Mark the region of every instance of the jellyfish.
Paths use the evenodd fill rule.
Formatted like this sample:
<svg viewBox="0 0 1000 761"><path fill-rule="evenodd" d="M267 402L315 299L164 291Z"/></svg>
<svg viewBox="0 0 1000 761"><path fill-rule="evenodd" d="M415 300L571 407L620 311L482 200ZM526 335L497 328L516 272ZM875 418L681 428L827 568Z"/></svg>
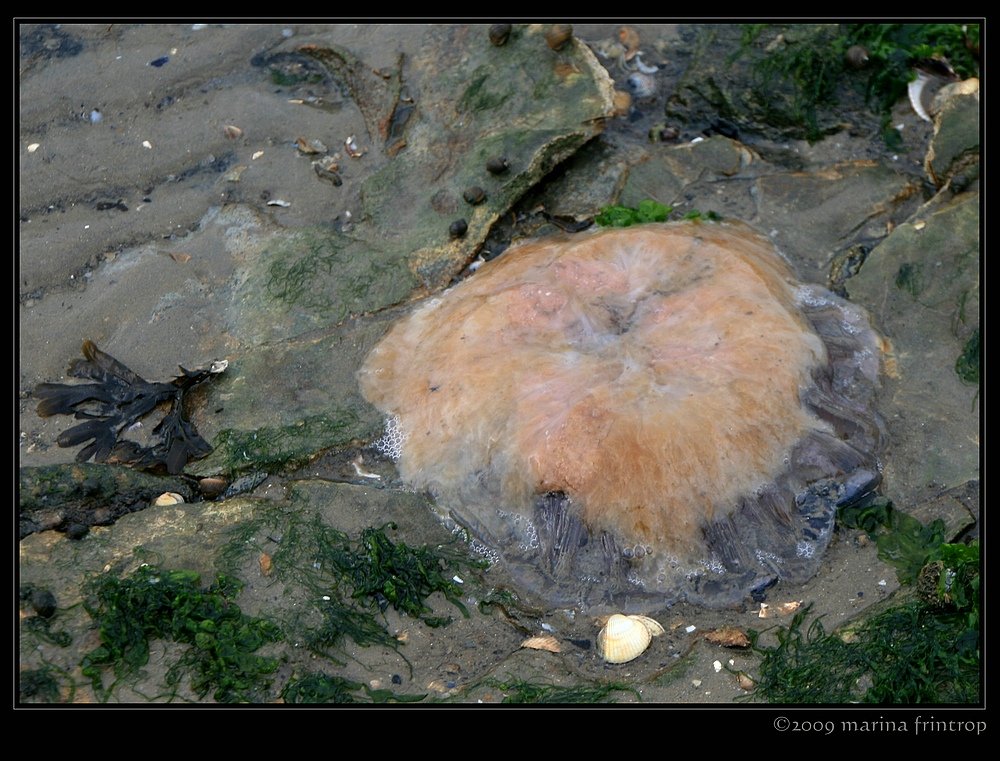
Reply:
<svg viewBox="0 0 1000 761"><path fill-rule="evenodd" d="M683 600L714 607L735 605L779 581L802 583L816 573L833 531L836 509L871 493L879 485L882 426L874 408L884 345L863 310L819 286L801 284L769 240L744 224L692 221L596 231L529 242L513 247L455 286L424 303L394 324L367 357L357 375L363 396L386 414L399 476L409 487L430 492L442 520L467 532L480 550L505 566L521 593L549 606L645 612Z"/></svg>

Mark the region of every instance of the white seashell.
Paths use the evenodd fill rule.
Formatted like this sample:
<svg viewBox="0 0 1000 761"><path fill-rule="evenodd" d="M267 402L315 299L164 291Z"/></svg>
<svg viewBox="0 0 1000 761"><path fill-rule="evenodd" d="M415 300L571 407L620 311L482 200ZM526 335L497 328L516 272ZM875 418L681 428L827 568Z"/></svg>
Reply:
<svg viewBox="0 0 1000 761"><path fill-rule="evenodd" d="M647 628L653 637L659 636L665 633L665 629L660 623L653 619L645 616L637 615L627 617L640 622Z"/></svg>
<svg viewBox="0 0 1000 761"><path fill-rule="evenodd" d="M930 122L934 121L927 112L923 104L923 94L924 90L931 78L922 72L918 72L917 78L908 83L908 95L913 109L921 119Z"/></svg>
<svg viewBox="0 0 1000 761"><path fill-rule="evenodd" d="M157 497L154 501L154 506L166 506L184 503L185 501L184 497L178 493L166 492Z"/></svg>
<svg viewBox="0 0 1000 761"><path fill-rule="evenodd" d="M652 637L664 633L663 627L655 620L642 616L629 616L614 614L609 619L597 638L598 651L605 661L616 664L629 662L640 655L649 647Z"/></svg>
<svg viewBox="0 0 1000 761"><path fill-rule="evenodd" d="M634 59L636 67L639 71L645 74L655 74L659 72L659 67L655 65L645 65L641 59L642 52L637 52Z"/></svg>

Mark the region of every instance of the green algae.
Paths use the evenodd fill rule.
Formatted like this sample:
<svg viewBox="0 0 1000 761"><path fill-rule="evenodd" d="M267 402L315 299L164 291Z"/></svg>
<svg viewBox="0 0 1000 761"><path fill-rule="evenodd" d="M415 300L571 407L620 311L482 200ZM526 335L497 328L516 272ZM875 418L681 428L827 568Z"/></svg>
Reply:
<svg viewBox="0 0 1000 761"><path fill-rule="evenodd" d="M70 675L63 670L51 664L45 663L42 667L35 669L27 669L18 673L18 694L21 702L44 703L72 702L75 695L76 687Z"/></svg>
<svg viewBox="0 0 1000 761"><path fill-rule="evenodd" d="M862 45L868 53L866 96L883 111L887 111L906 93L907 85L913 77L913 61L945 58L958 75L964 78L979 75L979 63L972 50L980 45L980 26L975 24L851 24L844 27L843 41L838 41L838 47Z"/></svg>
<svg viewBox="0 0 1000 761"><path fill-rule="evenodd" d="M945 59L960 77L978 76L980 33L979 24L898 24L841 24L772 26L767 24L743 25L738 50L726 60L730 67L739 59L751 60L752 82L748 99L755 113L755 120L772 128L800 130L808 141L815 141L838 128L837 120L828 118L833 108L857 91L879 116L888 149L902 138L889 123L890 110L906 93L916 62ZM846 54L853 47L864 51L864 60L847 63ZM720 102L730 101L724 92L716 92L713 97ZM731 119L739 114L721 112Z"/></svg>
<svg viewBox="0 0 1000 761"><path fill-rule="evenodd" d="M453 580L454 572L464 567L483 567L483 561L474 561L465 553L448 546L434 548L426 547L413 548L403 543L394 543L386 534L387 530L396 531L397 525L389 522L378 529L370 528L364 529L351 552L341 552L336 560L338 569L349 578L354 590L353 597L360 599L372 599L381 607L385 604L435 627L447 623L440 618L427 616L431 610L424 601L431 595L438 591L467 618L470 614L461 601L462 588Z"/></svg>
<svg viewBox="0 0 1000 761"><path fill-rule="evenodd" d="M615 682L599 682L570 686L561 686L518 679L507 681L488 680L485 684L505 693L502 703L513 704L577 704L615 702L611 697L615 692L629 692L638 698L639 694L633 687L625 683Z"/></svg>
<svg viewBox="0 0 1000 761"><path fill-rule="evenodd" d="M908 293L914 298L918 298L924 289L923 274L923 269L920 263L915 263L905 262L900 265L895 278L895 283L896 287Z"/></svg>
<svg viewBox="0 0 1000 761"><path fill-rule="evenodd" d="M368 250L355 239L343 234L312 227L281 238L262 254L262 261L267 261L264 285L266 294L279 304L304 310L328 322L338 322L350 315L370 311L402 301L416 285L399 267L396 256L376 250Z"/></svg>
<svg viewBox="0 0 1000 761"><path fill-rule="evenodd" d="M390 607L431 627L447 626L452 617L435 615L427 600L438 592L466 618L470 613L462 601L463 588L453 579L457 574L480 570L486 563L470 556L463 544L412 547L389 536L397 527L391 523L363 529L356 538L325 523L319 515L308 517L298 510L281 517L242 526L234 532L222 556L228 567L236 567L242 557L261 547L253 542L253 537L263 535L281 537L272 556L273 577L306 590L306 600L300 609L308 608L311 613L288 620L288 629L298 631L308 648L329 658L348 638L361 647L380 646L399 651L400 643L386 628L382 614ZM292 497L304 506L309 500L297 495Z"/></svg>
<svg viewBox="0 0 1000 761"><path fill-rule="evenodd" d="M53 630L51 620L38 616L33 616L24 620L22 624L22 632L27 635L31 635L43 641L59 647L69 647L72 643L72 637L68 632L60 630Z"/></svg>
<svg viewBox="0 0 1000 761"><path fill-rule="evenodd" d="M811 606L796 614L789 627L776 630L778 645L761 646L760 632L750 631L753 650L762 656L755 696L773 703L883 703L902 704L927 703L977 703L980 697L980 657L978 628L969 626L966 611L954 608L943 609L920 600L913 600L871 616L859 625L843 632L826 633L819 617L805 625Z"/></svg>
<svg viewBox="0 0 1000 761"><path fill-rule="evenodd" d="M249 470L261 470L273 472L306 464L321 450L347 444L358 432L359 421L353 411L335 409L334 414L309 416L292 425L280 426L267 426L252 430L225 429L216 435L213 453L199 465L199 472L210 472L215 468L231 476Z"/></svg>
<svg viewBox="0 0 1000 761"><path fill-rule="evenodd" d="M787 32L783 38L786 43L760 60L755 68L757 101L763 108L762 121L775 127L803 127L807 140L814 141L820 139L824 133L818 117L819 109L834 103L837 85L843 72L843 53L846 49L844 38L837 36L834 28L819 26ZM792 82L791 96L786 98L766 97L766 93L782 92L781 83Z"/></svg>
<svg viewBox="0 0 1000 761"><path fill-rule="evenodd" d="M282 691L281 696L286 703L299 704L385 703L392 702L417 702L426 698L426 694L404 694L385 689L375 689L369 686L340 677L323 674L312 674L290 681Z"/></svg>
<svg viewBox="0 0 1000 761"><path fill-rule="evenodd" d="M596 224L603 227L626 227L638 224L654 222L665 222L674 208L650 199L639 201L637 208L633 208L625 206L609 206L604 208L593 218Z"/></svg>
<svg viewBox="0 0 1000 761"><path fill-rule="evenodd" d="M264 696L279 662L274 659L256 655L256 651L267 643L279 640L282 632L274 622L244 615L234 601L243 586L238 580L220 575L212 585L202 587L199 573L185 570L167 570L151 566L144 566L122 580L106 573L87 583L85 607L98 626L101 644L83 657L81 668L100 700L107 701L118 681L135 676L149 662L151 640L166 640L184 645L183 653L167 672L166 683L172 697L184 675L189 675L191 688L200 698L212 692L214 700L221 702L238 702L258 700ZM104 684L109 671L113 676L111 684Z"/></svg>
<svg viewBox="0 0 1000 761"><path fill-rule="evenodd" d="M806 624L812 605L795 614L789 626L775 629L776 645L761 645L761 632L750 630L752 649L762 657L754 698L776 703L974 703L980 700L980 552L978 540L967 545L943 543L943 523L938 520L927 526L893 508L889 501L879 497L870 503L840 511L840 523L875 534L880 558L895 566L902 584L915 584L916 590L905 593L904 600L838 631L827 633L819 617Z"/></svg>
<svg viewBox="0 0 1000 761"><path fill-rule="evenodd" d="M980 330L977 326L964 345L962 353L956 361L955 370L964 383L977 386L980 382L981 350Z"/></svg>
<svg viewBox="0 0 1000 761"><path fill-rule="evenodd" d="M668 206L651 199L644 199L638 203L636 208L622 205L613 205L605 207L594 217L594 222L600 227L627 227L639 224L665 222L674 211L673 206ZM690 221L703 221L714 222L719 221L723 218L714 211L703 212L694 208L683 215L682 219Z"/></svg>
<svg viewBox="0 0 1000 761"><path fill-rule="evenodd" d="M911 583L931 558L934 551L944 543L945 523L939 519L926 526L915 518L894 508L891 501L883 497L877 497L840 510L837 517L840 525L863 530L875 539L880 559L895 567L900 582L904 584Z"/></svg>
<svg viewBox="0 0 1000 761"><path fill-rule="evenodd" d="M501 79L494 77L490 67L482 65L469 75L470 83L457 101L456 108L459 113L490 111L497 109L505 103L512 97L513 93Z"/></svg>
<svg viewBox="0 0 1000 761"><path fill-rule="evenodd" d="M364 609L384 611L389 606L400 612L434 626L444 625L451 620L428 615L432 610L425 601L438 591L467 618L470 613L461 601L462 589L452 577L467 569L481 569L485 563L470 557L463 546L454 545L411 547L403 542L394 542L387 533L397 529L394 523L364 529L356 540L316 518L310 522L294 521L286 527L280 549L275 554L275 565L296 569L296 575L319 591L337 590L341 598L359 601ZM366 635L358 644L365 644L372 639ZM340 619L353 620L341 613Z"/></svg>

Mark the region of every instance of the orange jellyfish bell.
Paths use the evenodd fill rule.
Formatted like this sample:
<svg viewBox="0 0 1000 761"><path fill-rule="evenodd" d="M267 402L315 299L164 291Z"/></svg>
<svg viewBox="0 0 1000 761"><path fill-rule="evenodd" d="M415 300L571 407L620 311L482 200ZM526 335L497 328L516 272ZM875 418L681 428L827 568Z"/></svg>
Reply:
<svg viewBox="0 0 1000 761"><path fill-rule="evenodd" d="M399 472L408 485L431 491L443 516L467 528L492 556L500 558L520 584L552 605L648 610L683 598L709 605L731 604L780 578L799 583L813 575L831 536L836 508L877 487L880 426L873 407L883 345L863 310L817 286L800 285L769 241L744 225L689 222L600 231L525 243L482 266L475 275L421 306L394 325L366 360L358 376L364 397L388 415Z"/></svg>

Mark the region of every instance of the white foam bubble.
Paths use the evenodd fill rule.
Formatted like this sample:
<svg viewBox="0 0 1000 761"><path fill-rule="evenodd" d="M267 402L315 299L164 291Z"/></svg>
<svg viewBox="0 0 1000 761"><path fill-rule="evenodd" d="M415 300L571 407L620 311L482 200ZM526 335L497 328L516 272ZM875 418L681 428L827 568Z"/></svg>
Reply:
<svg viewBox="0 0 1000 761"><path fill-rule="evenodd" d="M398 461L402 454L402 447L408 435L402 428L399 416L394 415L386 418L384 425L384 435L371 445L379 452L393 461Z"/></svg>

